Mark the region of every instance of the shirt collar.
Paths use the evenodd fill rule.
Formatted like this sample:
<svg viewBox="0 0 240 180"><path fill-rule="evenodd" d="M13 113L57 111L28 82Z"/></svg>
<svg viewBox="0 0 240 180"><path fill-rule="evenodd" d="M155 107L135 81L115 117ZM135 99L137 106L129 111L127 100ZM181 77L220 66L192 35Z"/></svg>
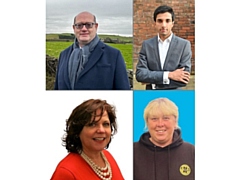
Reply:
<svg viewBox="0 0 240 180"><path fill-rule="evenodd" d="M163 40L166 41L170 43L173 35L172 31L171 34L167 39ZM158 42L163 42L160 38L158 34Z"/></svg>

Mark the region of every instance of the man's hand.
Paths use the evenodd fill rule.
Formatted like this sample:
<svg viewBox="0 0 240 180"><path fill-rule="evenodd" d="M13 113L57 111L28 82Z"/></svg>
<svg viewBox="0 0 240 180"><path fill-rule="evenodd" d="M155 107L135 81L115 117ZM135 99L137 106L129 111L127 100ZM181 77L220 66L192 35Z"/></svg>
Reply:
<svg viewBox="0 0 240 180"><path fill-rule="evenodd" d="M188 84L188 83L190 79L190 73L186 71L184 71L184 67L180 69L176 69L175 71L169 72L168 77L168 78L173 80L182 82L186 84Z"/></svg>

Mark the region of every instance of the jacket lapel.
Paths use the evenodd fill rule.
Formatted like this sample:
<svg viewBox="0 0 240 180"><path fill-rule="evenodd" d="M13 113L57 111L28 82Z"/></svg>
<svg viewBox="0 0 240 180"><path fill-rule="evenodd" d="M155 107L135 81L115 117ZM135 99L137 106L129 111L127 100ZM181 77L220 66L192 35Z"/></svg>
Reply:
<svg viewBox="0 0 240 180"><path fill-rule="evenodd" d="M89 58L87 63L86 64L84 68L79 75L79 78L77 79L81 78L81 76L88 72L99 60L103 53L102 49L105 45L100 41L99 42L92 53L91 54Z"/></svg>
<svg viewBox="0 0 240 180"><path fill-rule="evenodd" d="M158 37L159 36L155 36L154 40L153 38L153 44L152 42L153 46L152 48L154 49L154 53L156 54L154 54L156 58L155 58L157 61L158 69L161 70L162 69L161 66L160 57L159 52Z"/></svg>
<svg viewBox="0 0 240 180"><path fill-rule="evenodd" d="M68 88L71 89L71 85L69 75L69 61L71 54L73 50L73 45L72 45L67 52L66 56L65 60L66 59L64 66L67 67L65 69L65 73L64 78Z"/></svg>
<svg viewBox="0 0 240 180"><path fill-rule="evenodd" d="M165 62L163 68L164 70L166 66L167 65L172 53L173 53L173 52L175 48L177 43L176 44L176 39L174 34L173 34L169 47L166 57Z"/></svg>

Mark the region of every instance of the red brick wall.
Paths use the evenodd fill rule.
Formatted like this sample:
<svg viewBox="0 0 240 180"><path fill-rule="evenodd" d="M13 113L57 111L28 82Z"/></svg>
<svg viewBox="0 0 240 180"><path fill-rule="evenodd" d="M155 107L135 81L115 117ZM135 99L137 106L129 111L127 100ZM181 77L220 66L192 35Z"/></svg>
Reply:
<svg viewBox="0 0 240 180"><path fill-rule="evenodd" d="M134 69L135 71L135 66L138 60L138 54L140 50L143 41L157 35L154 25L153 15L154 11L158 6L163 5L167 5L172 7L174 11L175 15L175 19L174 26L172 30L174 34L185 39L187 39L191 42L192 54L192 74L196 73L195 72L195 0L134 0L133 5L133 38L134 36L133 43L133 51Z"/></svg>

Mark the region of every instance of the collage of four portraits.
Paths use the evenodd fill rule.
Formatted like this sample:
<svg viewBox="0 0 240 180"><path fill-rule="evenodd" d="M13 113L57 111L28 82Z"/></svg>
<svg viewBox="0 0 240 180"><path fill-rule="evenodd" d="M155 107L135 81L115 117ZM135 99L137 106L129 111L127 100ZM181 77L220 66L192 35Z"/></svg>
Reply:
<svg viewBox="0 0 240 180"><path fill-rule="evenodd" d="M194 1L186 0L186 2L178 1L134 0L127 9L127 4L107 0L105 4L88 7L91 1L82 6L80 2L70 15L66 15L66 24L70 29L68 34L56 32L59 36L53 36L54 30L47 33L46 37L52 37L46 39L47 57L57 43L66 43L57 52L53 60L46 61L46 98L52 99L45 108L46 118L50 118L49 127L45 133L52 133L48 140L49 146L48 156L49 162L46 166L46 178L53 180L79 180L83 179L122 180L195 180L195 6ZM47 28L53 27L49 20L55 16L47 14ZM50 13L50 0L47 4L47 13ZM124 20L124 14L131 14ZM124 32L124 28L130 30L130 32ZM110 9L111 4L116 8ZM113 12L112 18L108 13ZM105 7L102 11L96 10Z"/></svg>

